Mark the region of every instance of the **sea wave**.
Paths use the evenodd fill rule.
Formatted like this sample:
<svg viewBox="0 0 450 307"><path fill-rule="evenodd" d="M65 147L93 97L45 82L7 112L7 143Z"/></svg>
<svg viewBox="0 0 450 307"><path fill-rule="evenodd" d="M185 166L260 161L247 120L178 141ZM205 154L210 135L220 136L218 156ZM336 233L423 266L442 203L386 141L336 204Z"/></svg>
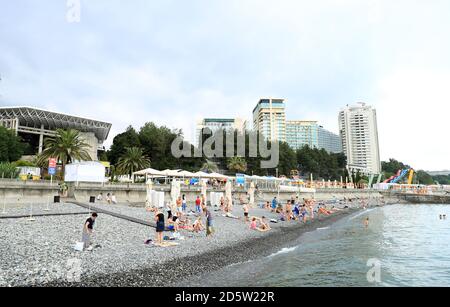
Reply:
<svg viewBox="0 0 450 307"><path fill-rule="evenodd" d="M371 212L377 209L375 208L370 208L372 209L367 209L362 212L359 213L354 216L350 217L349 220L354 220L356 218Z"/></svg>
<svg viewBox="0 0 450 307"><path fill-rule="evenodd" d="M285 248L284 248L277 252L267 257L272 257L282 254L289 253L294 251L298 248L296 245L295 247Z"/></svg>

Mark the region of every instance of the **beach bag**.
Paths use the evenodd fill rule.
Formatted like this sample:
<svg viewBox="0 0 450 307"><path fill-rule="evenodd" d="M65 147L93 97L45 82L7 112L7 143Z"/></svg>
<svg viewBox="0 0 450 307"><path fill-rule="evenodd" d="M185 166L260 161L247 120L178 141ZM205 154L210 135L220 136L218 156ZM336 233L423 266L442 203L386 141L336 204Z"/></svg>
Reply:
<svg viewBox="0 0 450 307"><path fill-rule="evenodd" d="M80 251L80 252L84 250L84 243L82 242L76 242L74 246L74 248L76 251Z"/></svg>

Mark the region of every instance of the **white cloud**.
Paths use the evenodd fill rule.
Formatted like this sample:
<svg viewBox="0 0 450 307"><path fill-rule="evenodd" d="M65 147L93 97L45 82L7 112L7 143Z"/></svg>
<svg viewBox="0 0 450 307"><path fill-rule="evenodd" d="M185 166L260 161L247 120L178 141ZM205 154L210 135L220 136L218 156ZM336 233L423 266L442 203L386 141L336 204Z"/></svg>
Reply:
<svg viewBox="0 0 450 307"><path fill-rule="evenodd" d="M395 72L381 81L379 85L379 95L375 104L377 108L382 152L382 159L395 158L408 163L421 169L430 170L450 169L450 137L449 133L450 109L450 73L423 69L406 69Z"/></svg>

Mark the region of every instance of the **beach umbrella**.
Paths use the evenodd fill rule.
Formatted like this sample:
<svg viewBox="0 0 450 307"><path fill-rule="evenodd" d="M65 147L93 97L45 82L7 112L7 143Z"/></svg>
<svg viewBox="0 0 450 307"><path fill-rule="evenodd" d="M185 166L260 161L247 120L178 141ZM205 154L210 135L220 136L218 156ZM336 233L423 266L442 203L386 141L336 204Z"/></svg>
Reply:
<svg viewBox="0 0 450 307"><path fill-rule="evenodd" d="M153 192L153 183L151 179L149 179L146 184L146 208L150 208L153 205L155 205L152 198Z"/></svg>
<svg viewBox="0 0 450 307"><path fill-rule="evenodd" d="M181 187L180 182L174 179L171 184L171 202L172 212L176 212L176 202L177 200L180 196L181 191Z"/></svg>
<svg viewBox="0 0 450 307"><path fill-rule="evenodd" d="M231 212L233 207L232 194L232 186L231 181L227 181L227 182L225 186L225 199L229 207L229 208Z"/></svg>
<svg viewBox="0 0 450 307"><path fill-rule="evenodd" d="M206 204L207 200L207 185L205 181L203 180L201 180L201 193L203 196L204 203Z"/></svg>
<svg viewBox="0 0 450 307"><path fill-rule="evenodd" d="M252 208L254 206L255 202L255 186L254 182L251 182L250 187L248 190L249 198L250 196L249 204Z"/></svg>

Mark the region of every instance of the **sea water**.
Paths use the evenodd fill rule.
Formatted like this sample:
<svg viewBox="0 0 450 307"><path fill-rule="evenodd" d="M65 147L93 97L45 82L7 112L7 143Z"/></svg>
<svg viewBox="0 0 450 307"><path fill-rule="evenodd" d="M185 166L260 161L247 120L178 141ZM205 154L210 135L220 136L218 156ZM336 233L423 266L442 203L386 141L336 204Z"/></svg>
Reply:
<svg viewBox="0 0 450 307"><path fill-rule="evenodd" d="M289 242L288 246L269 256L240 264L235 264L192 281L192 286L235 286L239 287L254 286L273 286L277 287L288 286L450 286L450 205L392 205L356 213L342 219L328 227L323 227L301 235L295 242ZM447 219L439 219L442 214L447 214ZM367 228L364 222L369 217L369 225Z"/></svg>

